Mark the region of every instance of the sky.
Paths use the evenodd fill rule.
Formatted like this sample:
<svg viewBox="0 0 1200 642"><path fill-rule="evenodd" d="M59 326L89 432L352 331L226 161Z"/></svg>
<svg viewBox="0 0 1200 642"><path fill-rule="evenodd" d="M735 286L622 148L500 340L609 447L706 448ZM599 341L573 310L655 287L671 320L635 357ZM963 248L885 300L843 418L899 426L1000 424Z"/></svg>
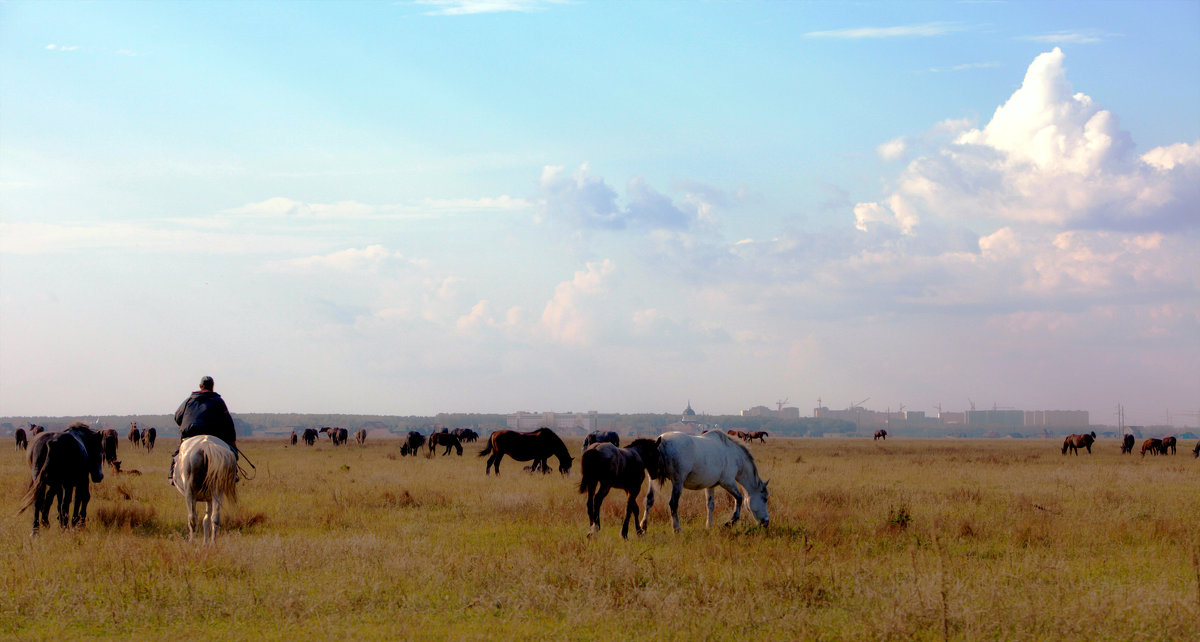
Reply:
<svg viewBox="0 0 1200 642"><path fill-rule="evenodd" d="M1089 411L1093 424L1115 424L1118 403L1128 424L1198 425L1200 388L1200 2L634 2L449 0L408 2L2 2L0 15L0 415L70 416L169 413L208 374L234 411L424 415L442 412L587 411L736 413L753 406L844 407L923 411L1005 408Z"/></svg>

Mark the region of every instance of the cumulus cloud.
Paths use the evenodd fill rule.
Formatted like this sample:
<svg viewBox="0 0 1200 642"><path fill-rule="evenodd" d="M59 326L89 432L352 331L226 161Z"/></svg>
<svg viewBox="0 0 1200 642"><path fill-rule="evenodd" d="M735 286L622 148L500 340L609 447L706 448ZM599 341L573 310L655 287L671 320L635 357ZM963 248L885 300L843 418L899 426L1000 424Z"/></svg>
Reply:
<svg viewBox="0 0 1200 642"><path fill-rule="evenodd" d="M576 272L571 280L560 283L555 289L554 295L547 303L542 313L541 322L542 327L552 339L562 343L577 345L586 345L594 339L596 326L591 314L597 303L596 299L606 291L607 281L616 268L610 259L597 262L589 262L584 269Z"/></svg>
<svg viewBox="0 0 1200 642"><path fill-rule="evenodd" d="M861 230L873 222L897 226L909 234L927 215L956 220L990 220L1039 224L1062 228L1155 229L1197 225L1197 171L1200 167L1200 157L1193 146L1184 144L1157 149L1138 157L1131 136L1119 127L1118 118L1081 92L1076 92L1066 78L1063 52L1057 48L1038 56L1029 67L1022 84L982 128L966 128L950 143L911 161L897 181L895 192L883 200L856 205L855 214Z"/></svg>
<svg viewBox="0 0 1200 642"><path fill-rule="evenodd" d="M904 157L908 149L908 144L904 137L900 137L879 145L876 149L877 154L885 161L893 161Z"/></svg>
<svg viewBox="0 0 1200 642"><path fill-rule="evenodd" d="M548 166L543 169L539 186L541 198L541 219L557 222L576 229L619 230L632 228L642 230L683 230L702 220L712 221L713 192L693 186L684 198L677 201L656 190L640 177L632 178L626 185L624 206L618 202L618 194L602 177L592 176L586 164L572 174L567 174L562 167Z"/></svg>

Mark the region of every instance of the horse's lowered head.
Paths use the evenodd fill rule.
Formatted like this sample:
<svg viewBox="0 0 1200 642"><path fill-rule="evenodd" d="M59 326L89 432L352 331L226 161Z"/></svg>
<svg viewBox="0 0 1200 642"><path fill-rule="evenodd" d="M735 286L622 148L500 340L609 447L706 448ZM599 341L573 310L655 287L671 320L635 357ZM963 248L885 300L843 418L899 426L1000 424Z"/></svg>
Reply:
<svg viewBox="0 0 1200 642"><path fill-rule="evenodd" d="M768 486L769 480L762 482L760 488L745 488L749 506L755 517L760 523L763 528L769 527L769 516L768 503L769 493Z"/></svg>

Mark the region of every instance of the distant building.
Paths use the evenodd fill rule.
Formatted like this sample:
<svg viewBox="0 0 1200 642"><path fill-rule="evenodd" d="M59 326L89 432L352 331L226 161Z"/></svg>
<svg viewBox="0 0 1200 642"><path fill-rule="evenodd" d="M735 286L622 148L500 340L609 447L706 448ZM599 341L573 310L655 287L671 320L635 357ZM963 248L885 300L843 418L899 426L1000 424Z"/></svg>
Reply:
<svg viewBox="0 0 1200 642"><path fill-rule="evenodd" d="M1042 410L1037 411L1025 411L1024 416L1024 426L1029 427L1052 427L1087 428L1090 424L1088 411Z"/></svg>
<svg viewBox="0 0 1200 642"><path fill-rule="evenodd" d="M519 412L508 415L505 420L508 428L521 431L530 431L542 427L546 427L564 432L578 432L582 435L597 429L598 411L590 411L586 413L563 413L545 412L541 413Z"/></svg>
<svg viewBox="0 0 1200 642"><path fill-rule="evenodd" d="M798 407L781 407L777 410L773 410L765 406L760 405L741 411L741 416L746 417L776 417L786 419L799 419L800 412Z"/></svg>

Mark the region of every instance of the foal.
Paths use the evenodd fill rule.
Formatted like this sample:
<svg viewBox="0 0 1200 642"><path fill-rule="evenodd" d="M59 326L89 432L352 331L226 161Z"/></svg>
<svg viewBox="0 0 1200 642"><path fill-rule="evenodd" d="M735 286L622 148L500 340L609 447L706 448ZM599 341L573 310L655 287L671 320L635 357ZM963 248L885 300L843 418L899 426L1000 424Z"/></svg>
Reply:
<svg viewBox="0 0 1200 642"><path fill-rule="evenodd" d="M640 535L644 532L640 521L637 500L644 479L649 472L653 477L658 471L658 448L655 440L642 438L636 439L625 448L619 448L608 442L595 443L585 450L581 458L582 479L579 488L579 493L588 493L587 508L589 523L589 537L600 530L600 511L602 503L609 490L614 487L626 491L628 496L621 536L627 539L630 517L634 520L636 531Z"/></svg>

